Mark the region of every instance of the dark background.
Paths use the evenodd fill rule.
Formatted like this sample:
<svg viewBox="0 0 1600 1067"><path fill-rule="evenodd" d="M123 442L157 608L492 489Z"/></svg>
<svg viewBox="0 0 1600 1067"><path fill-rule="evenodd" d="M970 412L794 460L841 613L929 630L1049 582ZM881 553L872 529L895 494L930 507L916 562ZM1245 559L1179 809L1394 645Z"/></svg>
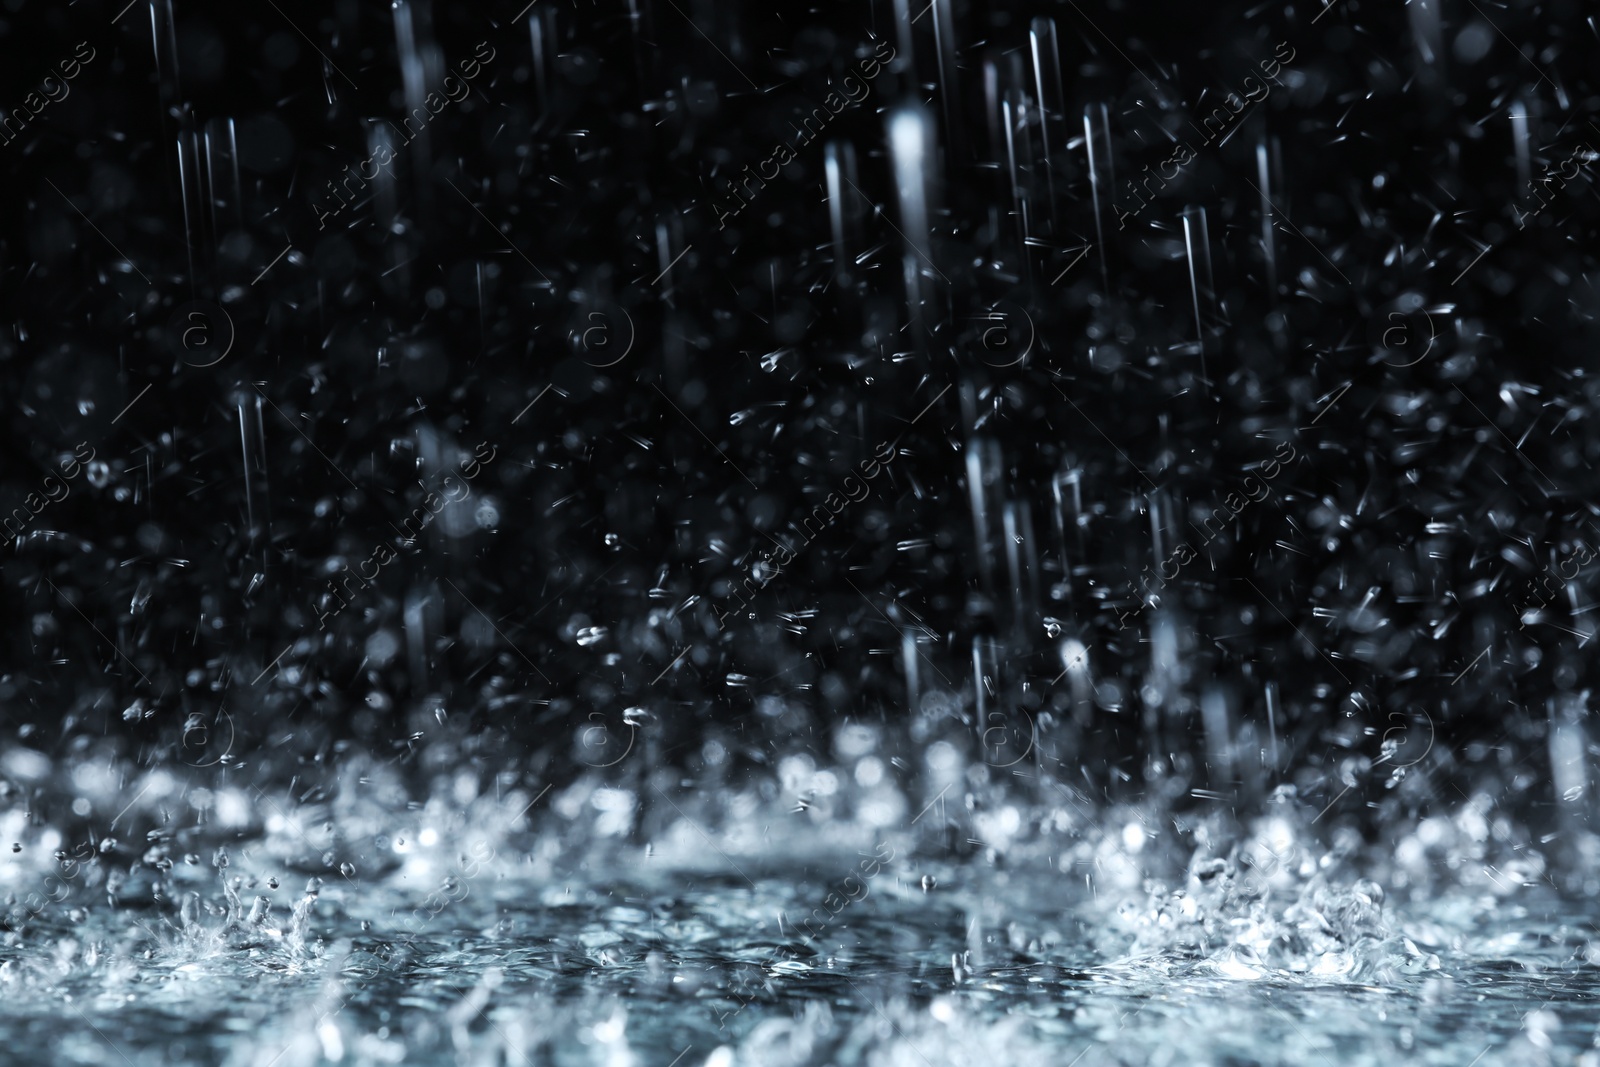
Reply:
<svg viewBox="0 0 1600 1067"><path fill-rule="evenodd" d="M0 710L8 746L97 750L315 786L346 751L366 751L420 774L459 765L569 776L646 745L651 756L600 773L722 776L800 749L828 758L837 724L870 720L919 744L945 737L1020 790L1256 796L1287 782L1318 802L1355 783L1341 810L1427 803L1464 769L1534 806L1549 802L1544 732L1552 716L1583 714L1591 671L1592 567L1520 630L1529 578L1594 539L1594 170L1587 165L1524 230L1528 180L1596 144L1595 35L1580 6L1439 4L1438 53L1424 63L1419 5L1104 5L941 2L915 22L907 56L890 6L564 3L410 6L415 49L401 47L389 3L59 4L0 4L0 107L13 110L85 40L97 55L0 155L8 192L0 254L0 512L10 514L83 441L98 460L2 550ZM403 119L405 62L433 89L483 41L495 50L463 104L450 104L391 165L394 210L372 191L317 229L330 181L370 157L369 120ZM908 316L901 214L885 129L890 109L921 104L936 134L920 325ZM716 229L727 177L761 162L885 36L902 55L730 224ZM884 475L721 630L734 583L886 439L900 450ZM413 546L395 526L481 441L496 457ZM1296 56L1220 146L1194 131L1282 43ZM1285 441L1297 457L1209 546L1194 527ZM329 578L383 543L399 556L319 631ZM1124 230L1128 179L1168 158L1177 137L1197 155ZM1186 538L1199 555L1125 630L1139 575ZM833 251L824 141L845 161L846 263ZM1062 676L1066 641L1087 649L1087 674ZM1223 716L1227 745L1207 744L1205 700ZM1086 116L1101 174L1099 224L1085 141ZM1526 115L1528 175L1517 170L1517 108ZM1383 736L1401 727L1402 754L1376 766ZM1042 125L1029 28L1045 57ZM1262 238L1263 193L1273 204L1270 266ZM1012 166L996 100L1012 103ZM1389 773L1431 744L1400 784Z"/></svg>

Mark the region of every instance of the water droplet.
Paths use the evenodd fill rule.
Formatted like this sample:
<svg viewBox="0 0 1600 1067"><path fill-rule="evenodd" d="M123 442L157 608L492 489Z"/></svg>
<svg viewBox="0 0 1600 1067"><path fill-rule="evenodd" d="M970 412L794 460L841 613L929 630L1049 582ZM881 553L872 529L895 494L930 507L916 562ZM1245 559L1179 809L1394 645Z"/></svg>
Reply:
<svg viewBox="0 0 1600 1067"><path fill-rule="evenodd" d="M279 888L280 882L274 877L269 877L267 880L267 887L272 890Z"/></svg>
<svg viewBox="0 0 1600 1067"><path fill-rule="evenodd" d="M14 843L12 847L13 853L19 853L22 851L22 847L20 843Z"/></svg>
<svg viewBox="0 0 1600 1067"><path fill-rule="evenodd" d="M924 875L921 880L921 887L925 893L930 892L936 887L937 881L935 877L931 875Z"/></svg>
<svg viewBox="0 0 1600 1067"><path fill-rule="evenodd" d="M347 878L354 876L356 869L352 863L345 862L341 864L339 869L342 875Z"/></svg>

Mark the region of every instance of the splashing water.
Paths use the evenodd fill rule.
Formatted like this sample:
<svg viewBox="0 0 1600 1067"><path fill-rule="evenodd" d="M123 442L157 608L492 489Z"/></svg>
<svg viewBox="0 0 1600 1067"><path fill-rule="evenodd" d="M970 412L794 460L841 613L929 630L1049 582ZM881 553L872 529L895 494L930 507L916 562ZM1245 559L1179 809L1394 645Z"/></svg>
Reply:
<svg viewBox="0 0 1600 1067"><path fill-rule="evenodd" d="M1594 831L1595 400L1595 20L1554 5L1100 5L883 0L804 10L721 3L273 3L215 10L163 0L13 3L0 23L16 61L0 102L0 148L18 191L19 232L0 239L0 384L10 415L1 474L0 1029L8 1062L76 1064L804 1065L1600 1064L1600 838Z"/></svg>

